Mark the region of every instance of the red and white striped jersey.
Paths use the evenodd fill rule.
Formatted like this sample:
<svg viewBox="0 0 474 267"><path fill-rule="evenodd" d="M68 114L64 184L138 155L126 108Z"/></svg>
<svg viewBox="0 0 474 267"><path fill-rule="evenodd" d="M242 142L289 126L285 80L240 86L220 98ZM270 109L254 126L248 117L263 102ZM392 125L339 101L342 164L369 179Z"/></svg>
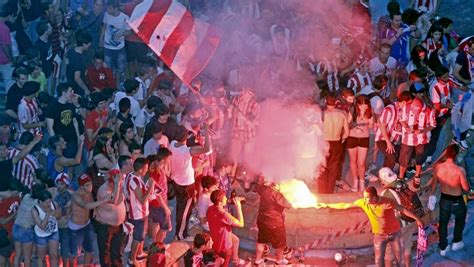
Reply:
<svg viewBox="0 0 474 267"><path fill-rule="evenodd" d="M416 10L418 10L420 8L425 7L427 10L428 11L433 14L436 12L437 0L415 0L413 4L414 6L412 7Z"/></svg>
<svg viewBox="0 0 474 267"><path fill-rule="evenodd" d="M409 129L402 127L402 144L410 146L416 146L421 144L425 144L429 143L431 135L431 131L423 133L419 133L415 134L414 130L420 130L420 131L429 127L436 127L435 111L425 105L424 106L417 116L412 112L411 107L408 105L402 109L401 117L400 121L408 123Z"/></svg>
<svg viewBox="0 0 474 267"><path fill-rule="evenodd" d="M33 155L29 154L23 159L17 162L17 164L13 166L13 171L12 173L14 178L19 179L22 184L31 189L32 186L35 180L35 170L39 168L39 164L36 158ZM8 158L12 158L18 155L22 151L16 148L9 150Z"/></svg>
<svg viewBox="0 0 474 267"><path fill-rule="evenodd" d="M450 100L453 88L458 88L461 86L459 83L455 82L453 78L451 76L448 82L445 82L438 79L437 82L432 84L430 88L430 99L434 105L439 103L443 105L449 104L451 100ZM439 110L435 111L439 118L440 117L441 117L447 113L449 109L447 108L442 108Z"/></svg>
<svg viewBox="0 0 474 267"><path fill-rule="evenodd" d="M315 71L317 75L322 75L326 81L329 89L332 93L333 92L339 91L340 88L338 78L338 72L337 68L335 64L326 59L323 60L316 65Z"/></svg>
<svg viewBox="0 0 474 267"><path fill-rule="evenodd" d="M369 73L367 73L364 75L363 75L358 71L357 70L349 80L346 87L353 90L355 94L359 94L362 88L369 85L371 86L372 85L371 78Z"/></svg>
<svg viewBox="0 0 474 267"><path fill-rule="evenodd" d="M142 219L148 216L149 212L149 200L145 201L142 205L135 193L135 189L138 188L141 190L142 194L145 194L148 186L144 184L142 178L133 174L131 171L126 177L123 186L126 207L127 209L128 218L132 220L137 220Z"/></svg>
<svg viewBox="0 0 474 267"><path fill-rule="evenodd" d="M375 141L385 140L383 138L382 132L380 128L380 124L383 123L386 125L387 134L388 134L390 142L394 144L399 144L401 141L402 133L400 121L400 115L401 111L397 101L389 105L384 108L379 120L378 126L376 130L375 137Z"/></svg>
<svg viewBox="0 0 474 267"><path fill-rule="evenodd" d="M18 106L18 116L20 133L27 131L23 126L22 124L25 123L30 124L39 122L39 108L37 103L35 99L28 101L23 97L20 102ZM41 132L41 127L39 127L30 129L28 130L35 135Z"/></svg>
<svg viewBox="0 0 474 267"><path fill-rule="evenodd" d="M443 46L442 42L435 42L432 38L428 38L422 42L422 46L426 49L427 49L428 53L427 56L429 57L431 54L432 53L438 49L441 49Z"/></svg>

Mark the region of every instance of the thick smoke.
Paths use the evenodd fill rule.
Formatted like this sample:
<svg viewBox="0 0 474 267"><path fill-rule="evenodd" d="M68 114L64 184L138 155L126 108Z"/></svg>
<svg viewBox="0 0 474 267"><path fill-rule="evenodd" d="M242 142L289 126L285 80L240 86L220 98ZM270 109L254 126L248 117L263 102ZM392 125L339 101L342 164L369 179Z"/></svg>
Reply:
<svg viewBox="0 0 474 267"><path fill-rule="evenodd" d="M246 165L252 169L260 171L265 177L269 177L278 182L288 179L295 178L303 179L307 182L311 182L313 178L317 176L317 172L325 163L325 156L328 151L328 144L322 136L321 121L321 110L315 105L308 105L296 104L289 106L284 106L276 100L269 100L262 103L261 109L259 129L256 136L254 146L248 155L244 155Z"/></svg>
<svg viewBox="0 0 474 267"><path fill-rule="evenodd" d="M361 29L371 27L363 24L361 19L353 14L353 3L360 1L325 0L229 0L227 5L208 5L203 12L210 22L220 28L223 34L220 45L213 59L202 74L203 80L208 80L212 87L223 86L231 92L237 92L243 87L251 87L256 94L261 106L260 124L254 147L249 155L245 155L247 164L254 170L279 181L289 178L303 178L308 181L315 177L325 163L325 155L329 149L321 133L321 112L318 106L320 90L316 84L315 66L320 62L337 60L340 68L351 65L360 54L353 53L355 46L359 52L367 41L364 34L359 34Z"/></svg>

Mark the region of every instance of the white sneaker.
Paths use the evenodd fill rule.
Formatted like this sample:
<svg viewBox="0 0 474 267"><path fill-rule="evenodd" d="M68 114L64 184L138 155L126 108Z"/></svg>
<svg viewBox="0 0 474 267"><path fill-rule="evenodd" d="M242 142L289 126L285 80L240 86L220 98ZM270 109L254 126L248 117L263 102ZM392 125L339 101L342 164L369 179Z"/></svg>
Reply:
<svg viewBox="0 0 474 267"><path fill-rule="evenodd" d="M427 165L431 164L432 162L432 156L428 156L425 162Z"/></svg>
<svg viewBox="0 0 474 267"><path fill-rule="evenodd" d="M447 253L450 249L449 244L444 250L440 250L440 255L444 257L445 257Z"/></svg>
<svg viewBox="0 0 474 267"><path fill-rule="evenodd" d="M462 140L459 144L462 148L467 150L469 147L466 141L464 140Z"/></svg>
<svg viewBox="0 0 474 267"><path fill-rule="evenodd" d="M462 241L458 242L452 243L452 251L456 251L460 250L464 248L464 243L465 242Z"/></svg>

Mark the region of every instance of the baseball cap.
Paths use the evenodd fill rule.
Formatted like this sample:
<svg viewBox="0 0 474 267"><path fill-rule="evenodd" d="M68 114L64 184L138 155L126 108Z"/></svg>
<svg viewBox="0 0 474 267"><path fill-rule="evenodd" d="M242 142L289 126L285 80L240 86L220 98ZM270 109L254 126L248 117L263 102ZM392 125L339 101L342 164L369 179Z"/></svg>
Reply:
<svg viewBox="0 0 474 267"><path fill-rule="evenodd" d="M60 182L65 184L68 185L70 184L69 180L70 178L68 174L63 172L61 173L60 173L56 176L55 181L55 183L57 186L59 182L60 184Z"/></svg>
<svg viewBox="0 0 474 267"><path fill-rule="evenodd" d="M80 186L82 186L86 184L87 183L92 181L90 176L87 174L86 173L82 174L78 179L78 182Z"/></svg>
<svg viewBox="0 0 474 267"><path fill-rule="evenodd" d="M383 184L390 184L397 180L398 177L397 176L391 169L387 167L384 167L379 170L379 177Z"/></svg>

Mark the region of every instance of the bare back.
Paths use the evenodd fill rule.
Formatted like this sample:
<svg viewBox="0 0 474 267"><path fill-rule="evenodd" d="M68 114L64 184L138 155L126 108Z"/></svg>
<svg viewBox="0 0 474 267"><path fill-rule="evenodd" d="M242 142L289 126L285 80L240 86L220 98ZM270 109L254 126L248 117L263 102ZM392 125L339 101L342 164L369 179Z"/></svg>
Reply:
<svg viewBox="0 0 474 267"><path fill-rule="evenodd" d="M77 198L81 198L84 203L89 203L93 202L93 198L91 193L83 193L79 190L74 193L71 208L71 218L70 220L75 224L80 225L84 225L88 223L90 216L89 210L80 206L74 199Z"/></svg>
<svg viewBox="0 0 474 267"><path fill-rule="evenodd" d="M446 161L436 166L435 171L435 175L437 179L440 184L442 193L451 195L456 196L460 196L463 191L469 191L469 186L467 182L465 171L463 168L458 166L451 161Z"/></svg>

